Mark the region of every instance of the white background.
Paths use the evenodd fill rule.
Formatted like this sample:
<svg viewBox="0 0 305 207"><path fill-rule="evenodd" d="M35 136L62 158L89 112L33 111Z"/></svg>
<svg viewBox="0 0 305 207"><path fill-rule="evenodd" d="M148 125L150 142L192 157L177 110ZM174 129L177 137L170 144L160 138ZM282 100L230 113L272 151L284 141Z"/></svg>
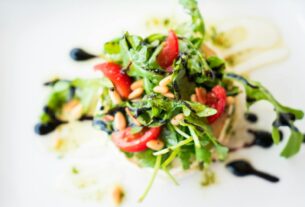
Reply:
<svg viewBox="0 0 305 207"><path fill-rule="evenodd" d="M64 77L83 76L91 75L91 69L95 62L75 63L68 58L69 49L79 46L95 52L99 52L104 41L109 39L125 30L138 31L138 27L144 24L146 17L163 15L182 14L176 1L169 1L165 3L161 1L99 1L95 0L85 1L76 0L34 1L1 0L0 5L0 88L1 94L0 113L0 207L23 207L28 206L61 207L102 206L96 202L85 201L59 193L54 187L55 178L62 171L63 163L46 150L39 137L33 133L33 127L38 118L47 91L43 90L42 83L53 75L60 75ZM143 206L207 206L211 207L218 206L305 206L305 150L295 157L289 160L278 157L282 144L267 151L257 148L241 151L231 157L250 159L256 167L275 174L281 178L281 182L275 185L253 177L238 179L224 169L223 164L216 164L215 169L218 175L218 181L216 185L204 189L199 185L200 175L196 174L182 179L178 188L165 179L158 179ZM248 16L263 17L274 22L280 29L286 44L291 52L288 60L256 72L252 78L264 83L277 98L285 103L305 110L305 48L305 1L271 0L267 1L259 0L253 1L235 0L231 1L219 0L205 0L200 3L204 16L220 18L230 16L243 17ZM143 190L149 176L139 170L127 167L123 179L129 189L125 206L136 206L137 197ZM266 129L266 123L272 119L270 106L259 106L261 117L267 121L258 124ZM300 128L305 131L305 121L299 123Z"/></svg>

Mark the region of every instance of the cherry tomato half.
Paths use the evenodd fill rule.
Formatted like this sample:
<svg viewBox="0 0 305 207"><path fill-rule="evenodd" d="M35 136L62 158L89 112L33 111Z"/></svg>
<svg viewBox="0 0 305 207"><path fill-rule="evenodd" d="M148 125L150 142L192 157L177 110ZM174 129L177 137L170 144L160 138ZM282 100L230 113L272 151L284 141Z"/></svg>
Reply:
<svg viewBox="0 0 305 207"><path fill-rule="evenodd" d="M164 46L157 57L157 61L160 66L165 69L166 69L172 65L174 61L177 57L179 53L179 48L178 39L175 33L171 30L170 32L169 30L169 34L167 38L164 43Z"/></svg>
<svg viewBox="0 0 305 207"><path fill-rule="evenodd" d="M112 133L112 139L116 146L122 150L122 151L129 152L138 152L146 150L147 148L146 144L148 141L157 139L160 134L161 130L161 127L145 128L140 132L133 134L131 132L131 127L129 127L122 131Z"/></svg>
<svg viewBox="0 0 305 207"><path fill-rule="evenodd" d="M97 70L103 72L106 77L110 79L113 83L117 91L120 95L120 96L124 98L128 98L128 96L131 92L130 86L132 82L130 77L122 71L120 65L117 64L112 62L107 62L105 63L99 64L94 67L96 71Z"/></svg>
<svg viewBox="0 0 305 207"><path fill-rule="evenodd" d="M224 113L226 104L226 91L222 86L218 85L214 87L213 87L211 91L211 92L208 93L206 97L206 105L213 108L217 110L217 113L214 115L207 118L209 123L213 123L215 121Z"/></svg>

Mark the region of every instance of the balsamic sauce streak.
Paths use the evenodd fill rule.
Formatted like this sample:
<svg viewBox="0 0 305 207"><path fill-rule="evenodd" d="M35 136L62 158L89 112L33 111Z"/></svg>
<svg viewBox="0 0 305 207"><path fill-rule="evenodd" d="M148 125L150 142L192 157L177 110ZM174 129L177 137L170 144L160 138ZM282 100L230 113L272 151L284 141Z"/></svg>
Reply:
<svg viewBox="0 0 305 207"><path fill-rule="evenodd" d="M257 176L266 180L274 183L279 182L280 179L277 177L261 171L256 170L250 163L244 160L236 160L231 162L226 165L227 169L236 176L242 177L252 175Z"/></svg>
<svg viewBox="0 0 305 207"><path fill-rule="evenodd" d="M256 114L249 112L248 112L244 114L244 118L249 122L252 123L256 123L258 120L258 118Z"/></svg>
<svg viewBox="0 0 305 207"><path fill-rule="evenodd" d="M265 148L269 148L273 145L273 141L272 134L269 132L264 130L260 130L248 129L248 133L252 134L254 136L254 140L250 143L245 145L244 147L250 147L256 145ZM280 131L280 141L282 141L283 137L283 133L284 132Z"/></svg>
<svg viewBox="0 0 305 207"><path fill-rule="evenodd" d="M84 61L92 59L98 57L95 55L91 54L80 48L75 48L70 51L70 56L73 60L78 61Z"/></svg>
<svg viewBox="0 0 305 207"><path fill-rule="evenodd" d="M300 131L291 123L296 120L296 116L295 118L294 114L288 113L279 113L277 119L273 122L273 126L277 128L282 126L286 126L290 128L295 131Z"/></svg>
<svg viewBox="0 0 305 207"><path fill-rule="evenodd" d="M50 117L51 121L47 123L39 123L35 125L34 130L36 134L40 135L44 135L48 134L53 131L60 125L64 123L66 123L57 119L53 110L52 110L47 106L46 105L43 109L44 112Z"/></svg>
<svg viewBox="0 0 305 207"><path fill-rule="evenodd" d="M108 129L107 123L102 120L93 120L93 123L92 123L94 127L98 128L98 129L103 131L110 135L112 132L109 128Z"/></svg>
<svg viewBox="0 0 305 207"><path fill-rule="evenodd" d="M48 114L51 120L50 122L46 123L37 123L34 128L35 133L39 135L46 135L50 133L56 129L56 128L62 124L64 124L68 122L64 122L56 118L55 114L49 107L45 106L43 109L46 114ZM91 116L87 116L83 115L79 120L80 121L93 120L93 117Z"/></svg>
<svg viewBox="0 0 305 207"><path fill-rule="evenodd" d="M259 88L258 86L254 85L251 83L246 79L241 76L238 75L233 73L228 73L227 76L232 78L237 79L243 82L250 87L256 89L254 88Z"/></svg>

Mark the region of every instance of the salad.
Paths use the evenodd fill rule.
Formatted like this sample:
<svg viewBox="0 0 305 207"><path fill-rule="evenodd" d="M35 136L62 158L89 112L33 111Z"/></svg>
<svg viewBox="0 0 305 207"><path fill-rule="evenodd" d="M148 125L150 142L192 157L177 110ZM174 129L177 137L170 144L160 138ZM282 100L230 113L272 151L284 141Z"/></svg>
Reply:
<svg viewBox="0 0 305 207"><path fill-rule="evenodd" d="M146 190L139 200L143 200L149 190L158 171L162 170L176 183L175 177L171 173L171 169L180 168L187 170L192 168L205 169L214 161L221 161L226 159L230 149L226 144L228 139L235 139L231 135L238 107L244 107L239 103L241 94L245 95L247 108L263 99L273 105L276 117L272 125L272 138L274 143L279 144L281 135L279 128L288 127L290 131L290 137L280 156L288 158L299 152L303 139L303 135L295 125L295 121L303 119L304 113L300 110L288 107L278 102L268 90L260 83L246 78L227 67L227 63L205 44L206 36L205 24L195 0L179 0L190 17L190 21L171 29L167 34L154 34L144 37L126 33L104 44L102 55L103 61L94 67L95 72L100 73L100 78L92 79L85 79L79 78L72 80L56 79L44 84L52 89L41 115L39 124L35 125L35 131L42 136L48 134L62 124L74 121L91 120L94 127L107 133L114 144L131 161L142 167L153 167L154 172ZM72 54L82 60L95 57L94 55L84 54L74 50Z"/></svg>

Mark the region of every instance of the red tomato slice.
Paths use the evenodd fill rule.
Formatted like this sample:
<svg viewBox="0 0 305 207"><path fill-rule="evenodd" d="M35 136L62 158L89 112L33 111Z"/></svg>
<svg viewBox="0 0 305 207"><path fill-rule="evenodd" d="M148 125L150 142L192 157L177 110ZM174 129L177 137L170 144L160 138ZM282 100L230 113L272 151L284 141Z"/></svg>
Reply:
<svg viewBox="0 0 305 207"><path fill-rule="evenodd" d="M112 133L112 139L116 146L120 148L122 151L129 152L138 152L146 150L147 148L146 144L148 141L157 139L159 136L161 131L161 127L146 128L142 130L142 131L135 134L131 134L131 127L129 127L122 131Z"/></svg>
<svg viewBox="0 0 305 207"><path fill-rule="evenodd" d="M117 64L112 62L107 62L105 63L99 64L94 67L96 71L97 70L103 72L106 77L110 79L113 83L117 91L120 95L120 96L124 98L128 98L128 96L131 92L130 86L132 82L130 77L122 71L120 65Z"/></svg>
<svg viewBox="0 0 305 207"><path fill-rule="evenodd" d="M208 93L206 97L207 101L207 103L206 103L208 106L213 108L217 110L217 113L214 115L207 118L209 123L213 123L215 121L224 113L226 104L226 91L222 86L218 85L212 88L211 92Z"/></svg>
<svg viewBox="0 0 305 207"><path fill-rule="evenodd" d="M165 69L166 69L172 65L174 61L177 57L179 53L179 48L178 39L175 33L171 30L170 30L167 38L164 43L164 46L157 57L157 61L160 66Z"/></svg>

